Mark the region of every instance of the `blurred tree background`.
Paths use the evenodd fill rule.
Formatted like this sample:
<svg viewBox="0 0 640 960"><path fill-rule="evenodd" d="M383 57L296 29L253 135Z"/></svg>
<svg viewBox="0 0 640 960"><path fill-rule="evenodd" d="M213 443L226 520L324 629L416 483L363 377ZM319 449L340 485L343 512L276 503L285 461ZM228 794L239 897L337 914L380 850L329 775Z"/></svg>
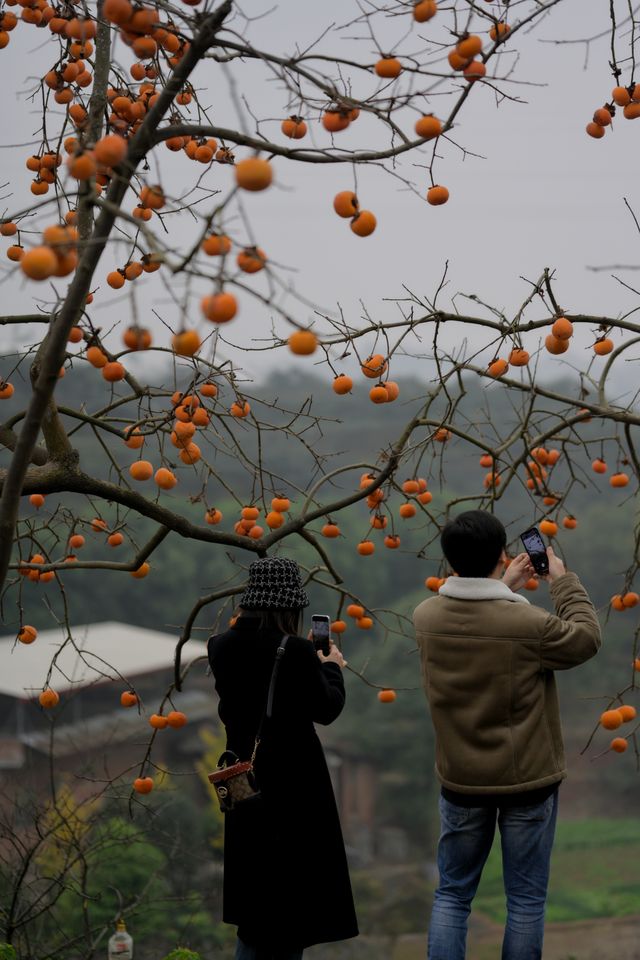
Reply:
<svg viewBox="0 0 640 960"><path fill-rule="evenodd" d="M324 735L328 746L339 745L371 763L376 772L376 824L404 830L411 853L406 864L376 863L361 870L354 859L354 885L363 932L375 936L397 936L424 928L433 881L431 863L437 838L437 786L433 772L433 743L411 623L412 609L428 595L424 582L429 575L443 574L436 523L422 519L392 521L403 542L400 549L361 557L352 546L368 532L369 514L364 504L337 518L344 537L323 544L353 591L343 599L333 587L312 583L310 612L344 615L345 604L355 599L375 615L373 630L359 630L350 620L341 640L347 660L348 708ZM222 733L213 728L203 736L201 761L192 776L170 777L128 818L125 796L113 791L73 843L83 850L54 906L32 920L33 941L51 943L50 960L62 960L55 943L65 943L64 960L88 956L83 933L88 927L102 931L95 942L95 956L104 955L111 923L121 908L139 945L137 956L151 960L180 943L206 957L230 955L233 930L220 923L222 821L205 779L223 745ZM576 530L561 530L555 544L569 567L577 571L601 611L605 645L596 659L559 677L570 777L563 786L552 919L564 920L632 913L640 880L633 872L605 887L593 874L593 863L615 862L622 843L640 851L640 839L627 825L637 797L637 772L632 753L590 759L607 746L600 730L585 757L579 756L610 696L630 670L629 639L638 622L636 612L610 613L609 600L625 579L625 561L633 551L633 496L600 496L597 478L589 471L590 454L581 475L563 475L561 462L553 479L556 490L571 481ZM216 547L170 535L154 554L151 574L141 582L108 570L69 570L64 576L72 625L106 619L178 633L196 597L219 588L229 574L225 558ZM317 456L337 448L336 435L354 463L367 462L375 436L378 453L397 434L405 415L402 404L380 411L363 396L351 395L346 416L343 398L336 398L327 386L321 425L309 439ZM420 464L437 508L466 509L464 498L479 495L484 474L476 451L454 437L447 446L447 484L442 478L437 450ZM470 386L460 405L472 429L492 440L522 414L500 402L500 392ZM516 553L519 532L532 523L531 504L524 482L496 505ZM503 911L498 859L494 850L478 898L477 909L498 922ZM285 477L306 490L315 478L304 475L285 434L274 431L267 439ZM317 397L324 387L305 378L277 381L280 402L292 410L304 409L311 390ZM203 608L192 635L201 639L224 627L234 608L228 602ZM92 374L80 370L60 386L60 405L77 406ZM82 429L73 437L88 470L100 471L99 458L91 459L91 433ZM242 474L231 459L224 464L225 479L242 498L251 499ZM310 569L318 558L302 537L286 551ZM64 856L64 837L39 851L41 874L50 858ZM29 610L49 602L36 585L23 583ZM574 431L576 444L588 445L598 425L585 423ZM198 520L204 511L196 489L184 512ZM376 695L379 684L398 692L395 703L381 705ZM221 487L215 506L231 515L237 507ZM64 510L70 495L51 495L44 510ZM549 608L548 588L543 584L529 599ZM10 876L0 875L0 898L11 898ZM92 559L107 556L98 537L90 546ZM404 385L406 396L418 395L425 387L417 381ZM87 502L87 519L95 514L95 506ZM250 558L235 557L244 570ZM274 379L264 393L276 393ZM216 720L212 683L212 722ZM350 473L342 488L355 481Z"/></svg>

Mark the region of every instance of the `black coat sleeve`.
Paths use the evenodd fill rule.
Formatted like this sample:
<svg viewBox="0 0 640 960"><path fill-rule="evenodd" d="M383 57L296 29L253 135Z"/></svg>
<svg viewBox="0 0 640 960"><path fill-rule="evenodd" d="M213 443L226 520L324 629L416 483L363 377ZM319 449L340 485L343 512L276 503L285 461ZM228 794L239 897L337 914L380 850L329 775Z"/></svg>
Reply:
<svg viewBox="0 0 640 960"><path fill-rule="evenodd" d="M335 663L319 663L321 676L324 682L325 690L324 698L314 707L313 721L324 725L331 724L341 713L345 703L345 691L341 668Z"/></svg>
<svg viewBox="0 0 640 960"><path fill-rule="evenodd" d="M294 685L299 692L299 701L302 711L315 723L327 725L333 722L341 713L345 703L345 691L341 668L333 662L321 662L318 657L312 644L308 640L296 640L292 645L290 662L291 672L295 671ZM286 662L289 649L283 658Z"/></svg>

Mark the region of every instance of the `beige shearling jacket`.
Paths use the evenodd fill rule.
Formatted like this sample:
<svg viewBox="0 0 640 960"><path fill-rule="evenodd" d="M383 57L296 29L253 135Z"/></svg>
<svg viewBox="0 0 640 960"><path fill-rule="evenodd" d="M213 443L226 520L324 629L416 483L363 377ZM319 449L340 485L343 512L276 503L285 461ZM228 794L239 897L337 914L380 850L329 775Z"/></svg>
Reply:
<svg viewBox="0 0 640 960"><path fill-rule="evenodd" d="M438 596L423 601L414 612L414 623L422 664L422 675L436 738L436 774L445 787L463 793L514 793L538 788L564 779L566 772L559 708L554 671L573 668L594 656L600 647L601 635L596 611L575 573L565 573L549 585L557 615L530 604L498 580L450 577Z"/></svg>

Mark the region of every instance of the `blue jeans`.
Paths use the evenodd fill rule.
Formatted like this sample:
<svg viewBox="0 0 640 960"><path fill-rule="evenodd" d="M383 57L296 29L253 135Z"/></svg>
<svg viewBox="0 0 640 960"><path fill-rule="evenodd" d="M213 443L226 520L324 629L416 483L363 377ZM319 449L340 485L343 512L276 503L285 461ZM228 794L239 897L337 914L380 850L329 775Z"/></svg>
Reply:
<svg viewBox="0 0 640 960"><path fill-rule="evenodd" d="M504 807L498 812L495 807L460 807L440 796L441 833L438 849L439 884L435 893L428 938L428 960L465 960L467 921L485 862L492 846L497 818L501 836L503 875L507 906L507 919L502 949L502 960L540 960L542 953L545 905L549 874L550 857L555 833L558 790L540 804L520 807Z"/></svg>
<svg viewBox="0 0 640 960"><path fill-rule="evenodd" d="M265 948L249 946L238 938L236 942L235 960L301 960L303 952L301 949L283 947L277 948L265 947Z"/></svg>

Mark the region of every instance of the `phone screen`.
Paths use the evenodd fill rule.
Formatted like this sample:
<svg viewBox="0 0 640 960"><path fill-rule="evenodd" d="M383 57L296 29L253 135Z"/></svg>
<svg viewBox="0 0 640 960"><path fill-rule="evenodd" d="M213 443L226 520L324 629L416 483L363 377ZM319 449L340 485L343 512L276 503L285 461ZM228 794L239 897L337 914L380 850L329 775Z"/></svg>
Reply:
<svg viewBox="0 0 640 960"><path fill-rule="evenodd" d="M320 649L327 656L330 650L330 617L326 615L312 615L312 635L314 644L316 649Z"/></svg>
<svg viewBox="0 0 640 960"><path fill-rule="evenodd" d="M533 567L538 574L545 575L549 572L548 558L545 544L537 528L533 527L521 534L521 538L525 551L529 554Z"/></svg>

